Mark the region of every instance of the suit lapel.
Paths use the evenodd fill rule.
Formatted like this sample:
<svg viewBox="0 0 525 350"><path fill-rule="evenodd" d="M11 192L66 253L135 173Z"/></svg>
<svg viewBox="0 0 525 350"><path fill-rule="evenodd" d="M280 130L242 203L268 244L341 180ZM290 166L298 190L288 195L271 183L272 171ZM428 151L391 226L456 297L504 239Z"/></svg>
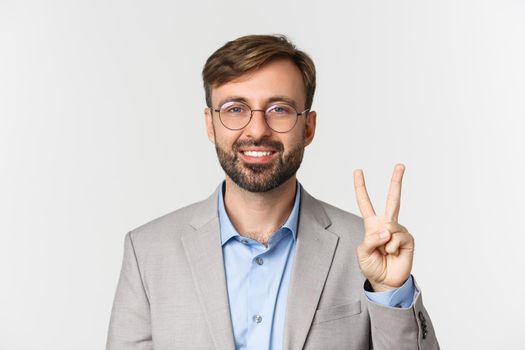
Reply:
<svg viewBox="0 0 525 350"><path fill-rule="evenodd" d="M288 294L284 335L284 349L297 350L302 349L311 325L335 251L338 240L338 236L326 230L331 223L320 202L311 196L302 188L300 210L295 257Z"/></svg>
<svg viewBox="0 0 525 350"><path fill-rule="evenodd" d="M216 349L221 350L230 350L235 348L227 294L227 290L220 236L220 230L217 212L218 191L221 187L220 185L214 193L194 210L194 217L190 224L192 228L181 238L187 257L200 302L203 308L206 320Z"/></svg>

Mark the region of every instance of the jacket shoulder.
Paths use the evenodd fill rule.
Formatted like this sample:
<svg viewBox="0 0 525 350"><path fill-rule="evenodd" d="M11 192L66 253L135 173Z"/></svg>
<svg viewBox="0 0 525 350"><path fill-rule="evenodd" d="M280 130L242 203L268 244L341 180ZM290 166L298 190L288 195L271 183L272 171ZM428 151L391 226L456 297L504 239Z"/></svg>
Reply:
<svg viewBox="0 0 525 350"><path fill-rule="evenodd" d="M195 218L196 213L199 213L211 200L211 196L209 198L196 202L190 204L163 215L129 231L128 234L135 246L136 245L161 245L167 242L167 240L171 241L185 232L193 229L190 225L191 221Z"/></svg>

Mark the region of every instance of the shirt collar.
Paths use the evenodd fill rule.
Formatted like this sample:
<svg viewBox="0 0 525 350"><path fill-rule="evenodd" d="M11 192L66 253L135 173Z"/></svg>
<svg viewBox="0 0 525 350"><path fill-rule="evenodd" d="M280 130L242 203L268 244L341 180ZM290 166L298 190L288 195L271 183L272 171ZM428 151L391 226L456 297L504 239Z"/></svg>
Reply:
<svg viewBox="0 0 525 350"><path fill-rule="evenodd" d="M219 192L218 201L218 211L220 228L221 240L221 245L224 245L230 239L235 236L240 236L236 230L231 222L225 209L223 195L224 190L227 182L223 181L221 188ZM280 229L285 228L289 229L292 233L293 238L295 241L296 236L299 213L300 202L301 198L301 184L296 180L296 191L294 204L291 212L285 223L281 227Z"/></svg>

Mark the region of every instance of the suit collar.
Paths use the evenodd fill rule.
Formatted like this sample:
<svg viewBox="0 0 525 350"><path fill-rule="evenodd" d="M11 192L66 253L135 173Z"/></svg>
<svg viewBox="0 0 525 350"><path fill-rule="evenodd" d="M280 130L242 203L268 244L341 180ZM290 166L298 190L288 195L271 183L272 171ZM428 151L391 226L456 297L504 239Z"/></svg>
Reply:
<svg viewBox="0 0 525 350"><path fill-rule="evenodd" d="M194 211L194 214L190 221L190 225L196 230L200 229L210 221L217 219L218 221L217 212L217 202L220 190L222 185L219 185L211 195L203 201L196 203L196 207Z"/></svg>

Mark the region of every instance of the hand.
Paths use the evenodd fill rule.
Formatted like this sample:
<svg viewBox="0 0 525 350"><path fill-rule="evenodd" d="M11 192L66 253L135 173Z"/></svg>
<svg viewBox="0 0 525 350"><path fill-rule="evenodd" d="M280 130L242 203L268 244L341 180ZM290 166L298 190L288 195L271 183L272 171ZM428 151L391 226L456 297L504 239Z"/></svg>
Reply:
<svg viewBox="0 0 525 350"><path fill-rule="evenodd" d="M357 250L359 264L362 272L376 292L385 291L400 287L409 277L412 267L414 251L414 239L407 229L398 223L398 217L400 208L401 186L405 168L404 164L397 164L394 170L388 194L385 212L384 216L378 216L375 212L367 192L363 172L359 169L354 171L354 181L357 203L364 220L364 227L365 231L364 238Z"/></svg>

